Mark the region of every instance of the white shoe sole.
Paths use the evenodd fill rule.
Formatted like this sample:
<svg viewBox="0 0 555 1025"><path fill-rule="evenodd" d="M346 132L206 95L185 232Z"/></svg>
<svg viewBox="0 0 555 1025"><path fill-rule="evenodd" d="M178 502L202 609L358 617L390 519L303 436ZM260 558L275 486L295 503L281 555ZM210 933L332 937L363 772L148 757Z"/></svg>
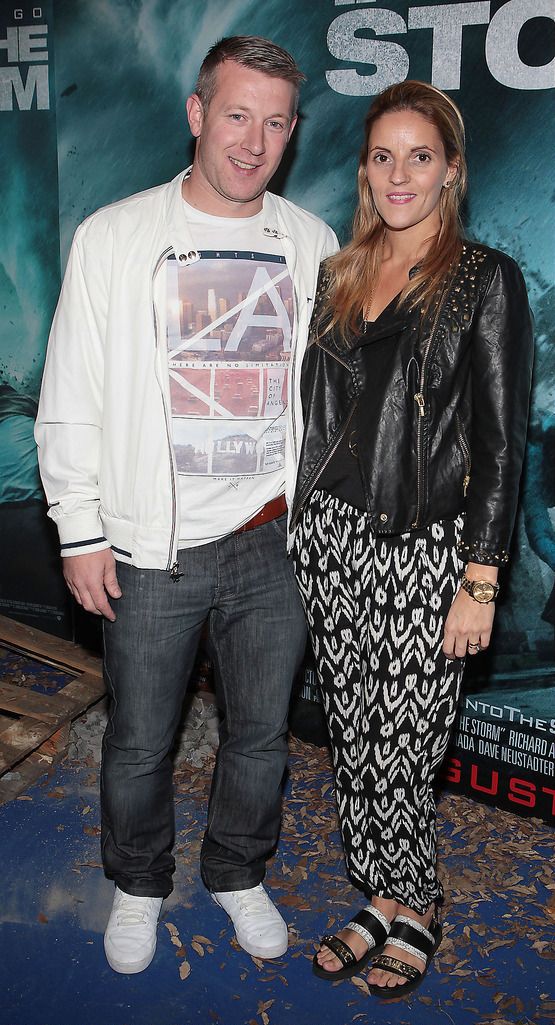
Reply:
<svg viewBox="0 0 555 1025"><path fill-rule="evenodd" d="M110 967L116 972L122 974L136 974L145 970L151 963L154 957L156 948L148 955L144 957L139 961L129 963L121 962L112 957L104 945L105 955Z"/></svg>
<svg viewBox="0 0 555 1025"><path fill-rule="evenodd" d="M282 957L288 951L288 942L277 947L269 948L262 948L255 946L249 946L245 943L242 943L236 933L237 942L249 955L265 960L270 960Z"/></svg>

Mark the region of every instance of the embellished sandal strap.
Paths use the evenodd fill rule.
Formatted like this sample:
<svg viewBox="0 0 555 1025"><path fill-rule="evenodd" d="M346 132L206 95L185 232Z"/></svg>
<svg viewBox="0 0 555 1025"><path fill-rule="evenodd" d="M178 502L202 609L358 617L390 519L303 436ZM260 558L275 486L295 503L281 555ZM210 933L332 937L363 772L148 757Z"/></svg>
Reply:
<svg viewBox="0 0 555 1025"><path fill-rule="evenodd" d="M357 913L352 920L347 923L346 928L350 929L358 933L366 943L369 949L379 946L383 946L389 934L390 925L385 915L373 906L369 905Z"/></svg>
<svg viewBox="0 0 555 1025"><path fill-rule="evenodd" d="M389 955L382 954L372 962L372 968L390 972L406 979L411 982L419 979L422 974L418 969Z"/></svg>
<svg viewBox="0 0 555 1025"><path fill-rule="evenodd" d="M432 933L420 924L405 916L399 915L393 922L387 943L419 958L426 966L435 949L435 939Z"/></svg>
<svg viewBox="0 0 555 1025"><path fill-rule="evenodd" d="M399 923L410 927L420 933L433 944L434 940L434 936L431 931L437 923L435 917L432 920L428 929L419 922L404 915L398 915L395 920Z"/></svg>
<svg viewBox="0 0 555 1025"><path fill-rule="evenodd" d="M349 967L354 964L357 960L352 950L337 936L330 934L325 934L321 940L321 946L326 945L340 961L343 967Z"/></svg>

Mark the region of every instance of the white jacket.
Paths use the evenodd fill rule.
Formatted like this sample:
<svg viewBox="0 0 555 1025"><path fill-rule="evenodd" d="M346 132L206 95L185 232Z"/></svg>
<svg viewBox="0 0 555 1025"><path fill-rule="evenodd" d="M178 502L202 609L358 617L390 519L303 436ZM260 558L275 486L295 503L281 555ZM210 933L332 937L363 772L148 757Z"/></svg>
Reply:
<svg viewBox="0 0 555 1025"><path fill-rule="evenodd" d="M168 363L165 341L157 335L156 274L172 251L183 267L197 259L180 193L184 171L171 182L130 197L93 213L76 231L49 340L35 434L39 452L39 465L51 516L59 530L62 555L88 554L111 546L116 558L143 568L170 569L176 559L180 516L177 477L171 434ZM324 222L281 197L266 193L264 200L265 232L282 240L287 266L294 284L297 336L291 353L286 450L286 497L292 498L302 430L299 379L320 262L338 248L335 235Z"/></svg>

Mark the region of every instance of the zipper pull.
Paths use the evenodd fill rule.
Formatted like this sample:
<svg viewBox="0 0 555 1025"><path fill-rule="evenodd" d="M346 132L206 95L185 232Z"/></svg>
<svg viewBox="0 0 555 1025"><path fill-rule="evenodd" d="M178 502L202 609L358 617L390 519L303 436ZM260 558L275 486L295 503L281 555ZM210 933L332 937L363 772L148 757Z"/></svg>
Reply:
<svg viewBox="0 0 555 1025"><path fill-rule="evenodd" d="M422 393L417 393L413 396L418 405L419 409L419 414L422 418L425 414L425 402L424 397Z"/></svg>
<svg viewBox="0 0 555 1025"><path fill-rule="evenodd" d="M467 489L470 481L470 475L466 474L463 480L463 494L466 498Z"/></svg>
<svg viewBox="0 0 555 1025"><path fill-rule="evenodd" d="M170 569L170 578L173 582L177 582L184 574L179 572L179 565L176 561Z"/></svg>

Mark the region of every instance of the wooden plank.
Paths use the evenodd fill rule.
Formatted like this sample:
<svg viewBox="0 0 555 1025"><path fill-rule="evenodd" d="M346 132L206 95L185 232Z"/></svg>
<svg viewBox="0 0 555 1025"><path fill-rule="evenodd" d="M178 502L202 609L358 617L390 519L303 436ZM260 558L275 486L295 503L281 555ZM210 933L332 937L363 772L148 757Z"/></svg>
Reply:
<svg viewBox="0 0 555 1025"><path fill-rule="evenodd" d="M56 724L37 721L27 717L23 717L15 722L0 735L0 774L4 773L27 755L36 749L56 731Z"/></svg>
<svg viewBox="0 0 555 1025"><path fill-rule="evenodd" d="M14 723L14 716L5 715L0 712L0 734Z"/></svg>
<svg viewBox="0 0 555 1025"><path fill-rule="evenodd" d="M17 795L43 773L45 760L52 745L67 743L70 722L105 694L101 660L78 646L0 615L0 643L6 647L68 672L73 678L54 695L44 695L30 689L0 682L0 709L18 714L22 718L14 719L0 713L0 775L17 765L17 773L13 780L0 781L0 803Z"/></svg>
<svg viewBox="0 0 555 1025"><path fill-rule="evenodd" d="M70 642L17 622L5 616L0 616L0 642L11 648L38 659L71 672L79 671L89 673L96 676L102 676L102 664L101 659L91 654L81 647Z"/></svg>
<svg viewBox="0 0 555 1025"><path fill-rule="evenodd" d="M36 719L42 720L56 724L66 721L79 711L79 704L68 695L65 688L50 696L39 693L28 688L0 682L0 708Z"/></svg>
<svg viewBox="0 0 555 1025"><path fill-rule="evenodd" d="M70 723L67 723L58 730L40 746L21 761L15 768L12 778L3 777L0 781L0 806L17 797L47 772L51 772L53 767L66 751L69 741Z"/></svg>
<svg viewBox="0 0 555 1025"><path fill-rule="evenodd" d="M59 693L60 697L66 697L74 704L78 706L78 712L83 711L98 700L105 695L106 691L103 678L90 674L86 674L68 683ZM76 713L72 713L72 718L76 717Z"/></svg>
<svg viewBox="0 0 555 1025"><path fill-rule="evenodd" d="M48 703L48 710L43 719L28 715L14 722L0 733L0 775L16 764L51 736L57 728L75 718L102 697L105 692L103 681L96 676L86 674L79 678L73 680L56 695L45 699L42 695L32 695L41 698ZM68 697L62 704L62 697ZM12 688L20 691L24 688Z"/></svg>

